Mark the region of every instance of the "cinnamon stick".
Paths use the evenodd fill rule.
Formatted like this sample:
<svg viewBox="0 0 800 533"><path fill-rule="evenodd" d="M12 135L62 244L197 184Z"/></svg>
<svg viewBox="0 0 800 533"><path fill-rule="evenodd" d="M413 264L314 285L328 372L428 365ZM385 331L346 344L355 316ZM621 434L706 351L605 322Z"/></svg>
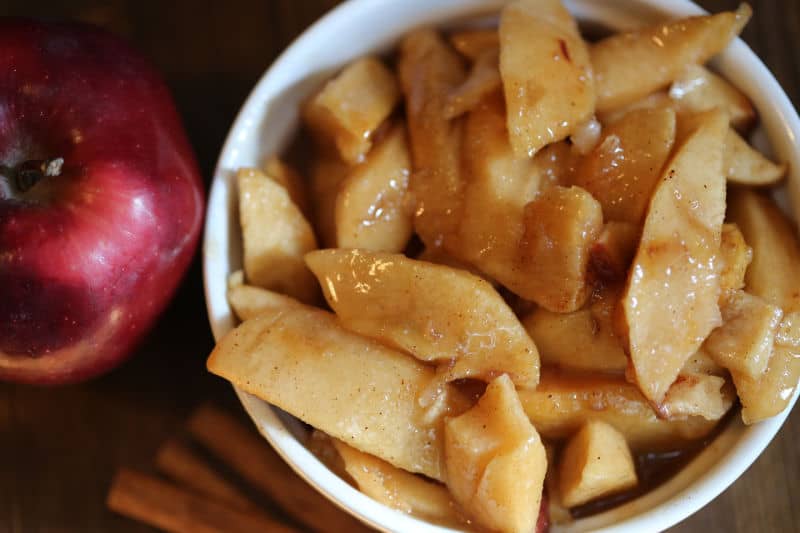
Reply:
<svg viewBox="0 0 800 533"><path fill-rule="evenodd" d="M205 405L197 409L188 422L188 430L195 438L237 473L279 505L287 513L304 525L316 531L323 532L333 531L366 532L371 530L327 500L293 472L289 466L271 449L267 442L253 431L245 427L225 412L213 406Z"/></svg>
<svg viewBox="0 0 800 533"><path fill-rule="evenodd" d="M259 531L268 531L272 533L297 533L297 530L271 519L265 515L254 511L247 512L232 508L213 500L156 478L130 469L122 468L117 472L107 498L107 506L113 511L172 533L249 533Z"/></svg>
<svg viewBox="0 0 800 533"><path fill-rule="evenodd" d="M177 439L170 439L163 444L158 451L155 460L156 467L179 485L185 486L220 502L241 510L252 510L256 507L241 491L222 477L188 447Z"/></svg>

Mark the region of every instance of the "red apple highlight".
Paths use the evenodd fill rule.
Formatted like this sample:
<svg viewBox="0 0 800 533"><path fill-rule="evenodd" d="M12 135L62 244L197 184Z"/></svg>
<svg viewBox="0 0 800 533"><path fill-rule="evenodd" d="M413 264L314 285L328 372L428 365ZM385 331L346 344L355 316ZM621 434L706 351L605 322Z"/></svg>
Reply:
<svg viewBox="0 0 800 533"><path fill-rule="evenodd" d="M41 384L76 382L106 371L125 358L167 304L192 259L202 222L204 199L198 169L170 95L160 77L141 55L115 36L90 26L0 18L0 301L0 379Z"/></svg>

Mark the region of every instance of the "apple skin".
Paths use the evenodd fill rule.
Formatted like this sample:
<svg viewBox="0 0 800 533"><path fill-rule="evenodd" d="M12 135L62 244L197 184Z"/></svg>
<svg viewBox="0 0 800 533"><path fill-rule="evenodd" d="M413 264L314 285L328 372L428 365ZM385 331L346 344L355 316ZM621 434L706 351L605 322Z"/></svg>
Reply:
<svg viewBox="0 0 800 533"><path fill-rule="evenodd" d="M191 261L198 241L204 210L203 186L198 168L169 91L157 73L141 55L117 37L94 27L72 23L52 23L0 17L0 268L0 379L41 385L79 382L107 371L128 357L169 301ZM26 161L58 158L65 160L60 174L44 178L26 191L13 180L14 169Z"/></svg>

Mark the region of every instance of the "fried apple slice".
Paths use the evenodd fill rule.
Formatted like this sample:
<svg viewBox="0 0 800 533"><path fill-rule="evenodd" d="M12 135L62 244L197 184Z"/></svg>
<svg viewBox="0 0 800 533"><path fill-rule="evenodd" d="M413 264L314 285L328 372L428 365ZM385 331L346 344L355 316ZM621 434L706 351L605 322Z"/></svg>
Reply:
<svg viewBox="0 0 800 533"><path fill-rule="evenodd" d="M311 174L311 189L313 194L314 220L316 232L322 244L327 247L336 247L336 239L335 209L340 185L346 179L351 167L337 156L323 151L314 158Z"/></svg>
<svg viewBox="0 0 800 533"><path fill-rule="evenodd" d="M286 189L258 170L245 168L238 171L237 178L239 190L239 207L244 253L244 269L248 283L289 295L305 302L312 302L316 300L318 292L314 278L303 262L302 254L317 248L313 230L297 206L292 201Z"/></svg>
<svg viewBox="0 0 800 533"><path fill-rule="evenodd" d="M245 322L224 337L211 354L207 363L209 371L228 380L241 389L279 407L307 423L360 450L377 456L400 468L439 480L443 479L441 416L427 424L429 418L416 399L435 377L433 370L413 358L343 329L334 315L308 306L297 305L267 311ZM459 398L456 390L445 387L446 404ZM441 415L458 414L442 408Z"/></svg>
<svg viewBox="0 0 800 533"><path fill-rule="evenodd" d="M277 156L271 156L265 162L263 168L266 175L281 185L287 190L292 201L296 204L307 219L311 217L312 212L305 179L299 174L297 170Z"/></svg>
<svg viewBox="0 0 800 533"><path fill-rule="evenodd" d="M540 307L535 310L523 320L523 324L539 350L541 362L548 365L569 369L598 372L606 372L622 374L627 366L628 361L620 341L614 334L610 324L605 324L595 319L592 310L587 308L570 313L555 313Z"/></svg>
<svg viewBox="0 0 800 533"><path fill-rule="evenodd" d="M740 289L744 287L747 268L752 260L752 249L747 245L741 232L736 224L723 224L721 239L720 256L722 268L720 276L720 283L722 291L733 289Z"/></svg>
<svg viewBox="0 0 800 533"><path fill-rule="evenodd" d="M691 118L685 126L686 135L665 167L663 175L654 192L645 221L642 235L622 301L623 314L629 341L629 352L636 381L645 396L656 405L660 404L669 386L674 382L687 359L698 349L711 330L721 324L719 308L720 285L718 261L725 204L725 180L721 171L724 140L728 128L726 114L715 110Z"/></svg>
<svg viewBox="0 0 800 533"><path fill-rule="evenodd" d="M486 50L476 57L469 74L465 81L450 93L445 110L445 117L449 119L455 118L477 106L483 99L500 89L502 84L499 69L499 48Z"/></svg>
<svg viewBox="0 0 800 533"><path fill-rule="evenodd" d="M731 372L732 378L742 405L742 418L745 424L749 425L774 416L782 412L786 407L794 395L800 379L800 355L797 349L776 345L770 358L766 372L758 379L752 379L743 374Z"/></svg>
<svg viewBox="0 0 800 533"><path fill-rule="evenodd" d="M632 111L641 110L654 109L662 107L670 107L674 109L674 101L671 100L666 90L659 90L644 97L633 101L623 106L604 111L597 111L598 118L603 125L608 126L614 123Z"/></svg>
<svg viewBox="0 0 800 533"><path fill-rule="evenodd" d="M579 187L568 188L557 186L543 191L536 199L526 205L524 217L525 228L520 247L519 280L510 287L513 291L551 311L558 312L569 312L577 310L585 303L590 291L590 286L587 278L591 248L601 231L603 222L601 205L587 192Z"/></svg>
<svg viewBox="0 0 800 533"><path fill-rule="evenodd" d="M792 223L767 196L746 188L733 188L730 192L728 202L728 219L739 227L746 241L752 248L752 261L747 269L745 280L747 292L761 298L769 304L780 308L786 313L800 311L800 250Z"/></svg>
<svg viewBox="0 0 800 533"><path fill-rule="evenodd" d="M359 248L378 251L399 252L405 249L413 231L412 224L413 213L410 207L407 193L411 164L407 146L404 127L397 125L388 132L369 153L365 161L354 167L347 177L340 185L335 208L336 240L339 248Z"/></svg>
<svg viewBox="0 0 800 533"><path fill-rule="evenodd" d="M298 301L293 298L271 291L258 287L242 284L228 287L227 296L228 301L237 317L242 321L247 320L267 311L272 311L282 309L291 306L302 305Z"/></svg>
<svg viewBox="0 0 800 533"><path fill-rule="evenodd" d="M547 463L545 451L538 434L525 415L513 384L507 375L501 375L489 384L477 405L462 415L445 421L445 460L448 486L455 500L484 527L497 531L526 533L534 531L538 518Z"/></svg>
<svg viewBox="0 0 800 533"><path fill-rule="evenodd" d="M610 221L604 225L602 231L590 250L591 257L590 261L592 270L603 280L615 282L622 280L626 277L630 265L638 247L640 229L638 225L627 222Z"/></svg>
<svg viewBox="0 0 800 533"><path fill-rule="evenodd" d="M753 125L756 119L755 109L749 99L742 92L720 76L697 64L687 64L671 85L669 91L669 97L673 101L678 112L684 112L697 113L711 110L716 107L721 107L727 111L730 118L731 125L740 131L745 131Z"/></svg>
<svg viewBox="0 0 800 533"><path fill-rule="evenodd" d="M635 487L638 483L633 457L623 435L607 423L595 420L587 422L568 442L562 454L559 469L559 484L561 500L568 507L576 506Z"/></svg>
<svg viewBox="0 0 800 533"><path fill-rule="evenodd" d="M672 149L675 140L676 120L674 111L667 106L651 109L633 110L605 129L601 140L591 153L584 158L576 170L574 184L587 190L601 203L605 220L627 222L639 225L643 219L655 186L662 174L662 169Z"/></svg>
<svg viewBox="0 0 800 533"><path fill-rule="evenodd" d="M519 396L526 413L544 439L563 439L575 433L586 421L597 420L606 422L622 433L630 446L636 451L647 451L671 449L678 443L702 438L714 428L715 423L699 417L689 417L684 420L666 420L660 419L636 386L617 376L594 374L568 374L545 367L542 371L540 383L535 391L520 390Z"/></svg>
<svg viewBox="0 0 800 533"><path fill-rule="evenodd" d="M323 144L334 144L343 160L351 164L360 162L371 146L371 135L390 114L400 99L400 92L393 74L378 58L366 57L349 64L344 70L331 80L308 102L303 111L304 118L310 129L322 140Z"/></svg>
<svg viewBox="0 0 800 533"><path fill-rule="evenodd" d="M461 124L460 120L450 121L445 116L445 108L450 94L463 83L466 73L461 59L434 30L424 29L409 33L401 43L398 68L406 104L406 114L414 171L410 180L410 190L417 201L414 224L416 232L427 246L439 246L456 233L460 215L460 201L462 186L462 179L460 171L461 144Z"/></svg>
<svg viewBox="0 0 800 533"><path fill-rule="evenodd" d="M662 417L670 419L684 419L689 416L698 416L710 421L718 421L730 410L735 399L735 393L724 377L706 374L681 373L668 390L662 403L659 407L659 412Z"/></svg>
<svg viewBox="0 0 800 533"><path fill-rule="evenodd" d="M488 282L467 272L407 258L403 255L353 250L323 250L307 255L306 262L321 282L326 300L347 328L408 352L423 361L440 363L442 376L447 381L467 377L489 380L500 373L508 373L519 387L535 387L538 381L539 357L536 347L506 303Z"/></svg>
<svg viewBox="0 0 800 533"><path fill-rule="evenodd" d="M461 54L467 58L474 61L485 51L499 48L499 36L496 28L490 29L479 29L458 31L449 36L449 40L452 46Z"/></svg>
<svg viewBox="0 0 800 533"><path fill-rule="evenodd" d="M778 164L774 163L748 144L735 130L730 129L726 138L726 147L723 166L726 177L731 182L743 185L758 186L774 185L785 176L787 168L785 164Z"/></svg>
<svg viewBox="0 0 800 533"><path fill-rule="evenodd" d="M595 96L592 69L587 48L580 35L575 21L559 0L520 0L507 5L501 12L499 29L500 47L500 69L508 110L507 121L511 144L517 157L531 156L546 145L562 140L571 134L576 126L592 117L594 112Z"/></svg>
<svg viewBox="0 0 800 533"><path fill-rule="evenodd" d="M775 339L775 345L790 348L800 348L800 312L796 311L795 312L787 313L783 318L776 332Z"/></svg>
<svg viewBox="0 0 800 533"><path fill-rule="evenodd" d="M405 513L444 525L458 528L464 522L446 487L400 469L377 457L360 451L337 439L331 439L344 464L344 469L355 482L359 490L368 496L385 505Z"/></svg>
<svg viewBox="0 0 800 533"><path fill-rule="evenodd" d="M751 16L752 11L748 4L741 4L737 11L720 13L713 15L693 17L641 29L637 31L615 34L592 45L590 49L591 62L594 69L598 111L603 112L626 105L667 86L680 75L687 64L702 64L722 50L730 41L738 35Z"/></svg>
<svg viewBox="0 0 800 533"><path fill-rule="evenodd" d="M730 290L725 293L720 304L723 320L723 324L711 332L703 346L705 351L721 366L735 372L743 374L752 379L758 379L766 371L769 359L772 354L775 335L783 314L781 309L741 290Z"/></svg>

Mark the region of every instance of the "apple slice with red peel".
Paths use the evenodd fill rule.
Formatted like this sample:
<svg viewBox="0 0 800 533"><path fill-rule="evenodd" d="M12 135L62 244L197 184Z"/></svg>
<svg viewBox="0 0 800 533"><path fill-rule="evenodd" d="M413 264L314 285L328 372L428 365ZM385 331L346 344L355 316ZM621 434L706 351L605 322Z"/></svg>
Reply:
<svg viewBox="0 0 800 533"><path fill-rule="evenodd" d="M0 24L0 137L0 379L43 384L74 382L102 373L122 361L167 304L193 256L202 222L204 201L200 175L167 87L145 59L118 38L90 26L5 18Z"/></svg>

